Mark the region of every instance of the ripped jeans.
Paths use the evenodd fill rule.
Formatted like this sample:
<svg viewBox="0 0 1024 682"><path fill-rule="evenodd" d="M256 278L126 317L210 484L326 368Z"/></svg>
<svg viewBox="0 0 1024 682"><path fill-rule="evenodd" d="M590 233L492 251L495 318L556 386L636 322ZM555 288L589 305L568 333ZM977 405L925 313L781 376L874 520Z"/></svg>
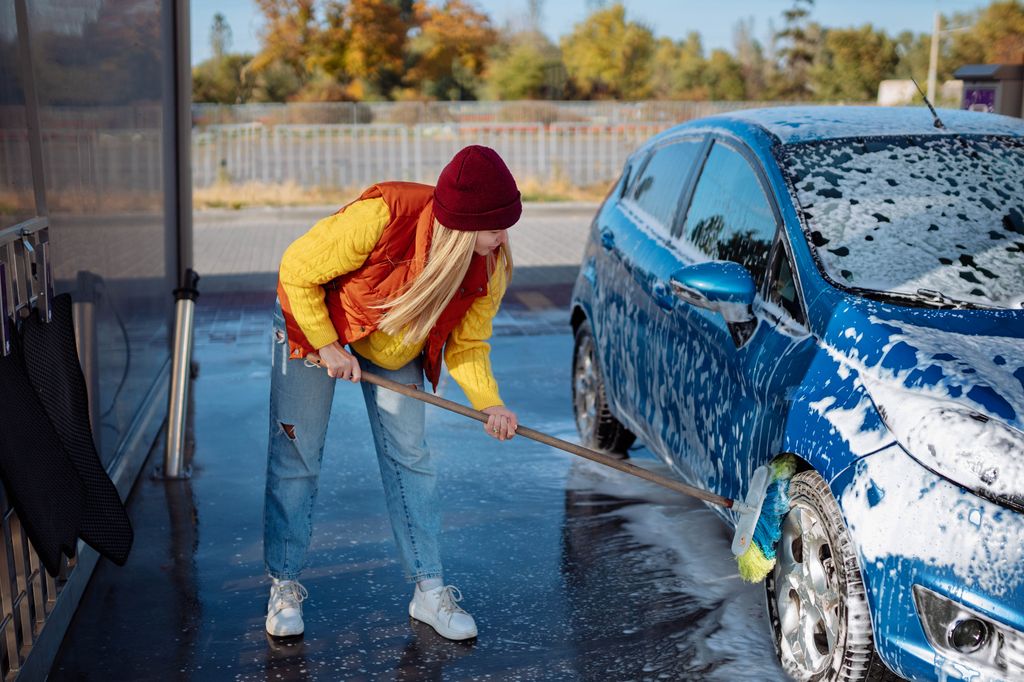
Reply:
<svg viewBox="0 0 1024 682"><path fill-rule="evenodd" d="M325 439L336 382L323 368L307 366L304 360L290 359L284 321L279 304L275 310L270 400L270 431L264 511L264 557L268 574L279 579L296 579L306 564L312 529L312 512L317 493ZM443 576L439 548L440 515L435 466L424 439L424 403L367 383L361 383L382 479L392 529L407 578L414 581ZM407 385L423 386L422 361L420 357L397 370L386 370L359 356L360 368ZM344 438L337 443L344 448Z"/></svg>

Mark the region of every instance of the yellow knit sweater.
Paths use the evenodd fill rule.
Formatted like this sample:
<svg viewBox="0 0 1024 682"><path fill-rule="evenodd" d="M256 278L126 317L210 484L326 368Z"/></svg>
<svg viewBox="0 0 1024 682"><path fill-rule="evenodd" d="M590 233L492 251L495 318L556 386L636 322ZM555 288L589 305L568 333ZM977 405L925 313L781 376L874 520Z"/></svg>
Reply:
<svg viewBox="0 0 1024 682"><path fill-rule="evenodd" d="M321 348L337 340L338 336L330 320L324 300L323 284L362 266L377 243L390 220L389 208L382 198L359 200L348 206L344 212L322 219L286 249L280 265L280 281L288 297L295 320L313 347ZM450 373L463 390L476 410L503 404L493 375L489 356L493 317L497 312L507 285L504 270L497 267L489 280L488 295L476 299L445 345L444 358ZM376 331L351 345L357 352L381 367L392 370L402 367L422 352L423 343L405 344L401 335L393 336Z"/></svg>

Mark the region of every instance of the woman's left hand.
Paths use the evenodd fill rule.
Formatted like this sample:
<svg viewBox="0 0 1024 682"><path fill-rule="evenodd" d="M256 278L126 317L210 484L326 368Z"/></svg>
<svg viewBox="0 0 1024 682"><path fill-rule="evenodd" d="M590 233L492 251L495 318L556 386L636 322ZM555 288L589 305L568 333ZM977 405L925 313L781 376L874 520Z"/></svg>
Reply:
<svg viewBox="0 0 1024 682"><path fill-rule="evenodd" d="M493 406L484 409L481 411L489 415L488 420L485 425L485 431L492 437L502 441L511 439L515 434L518 424L518 420L515 413L503 406Z"/></svg>

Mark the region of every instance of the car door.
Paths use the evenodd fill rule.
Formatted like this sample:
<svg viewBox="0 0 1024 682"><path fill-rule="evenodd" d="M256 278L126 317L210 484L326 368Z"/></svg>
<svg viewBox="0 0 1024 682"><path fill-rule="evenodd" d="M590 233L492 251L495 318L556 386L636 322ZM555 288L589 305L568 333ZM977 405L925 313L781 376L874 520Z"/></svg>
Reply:
<svg viewBox="0 0 1024 682"><path fill-rule="evenodd" d="M652 364L655 433L651 435L655 450L678 467L692 481L713 489L732 489L735 481L742 476L755 431L758 397L754 391L755 369L765 331L759 321L751 333L736 336L720 314L688 304L674 297L652 297L661 308L654 320L651 337L657 340L660 362ZM746 266L759 289L764 285L770 249L781 221L773 196L752 153L738 142L715 138L709 150L682 221L666 255L652 273L660 292L679 268L709 260L731 260ZM746 339L739 346L735 338Z"/></svg>
<svg viewBox="0 0 1024 682"><path fill-rule="evenodd" d="M653 405L651 398L653 366L658 357L650 352L654 341L650 336L652 328L650 316L661 310L650 303L656 284L652 274L671 240L671 233L678 219L681 202L704 144L704 136L681 136L662 142L648 152L644 162L618 204L618 210L611 212L600 226L602 244L609 260L604 274L606 290L597 315L605 318L601 325L614 342L603 344L602 365L608 377L606 392L616 416L645 441L648 434Z"/></svg>

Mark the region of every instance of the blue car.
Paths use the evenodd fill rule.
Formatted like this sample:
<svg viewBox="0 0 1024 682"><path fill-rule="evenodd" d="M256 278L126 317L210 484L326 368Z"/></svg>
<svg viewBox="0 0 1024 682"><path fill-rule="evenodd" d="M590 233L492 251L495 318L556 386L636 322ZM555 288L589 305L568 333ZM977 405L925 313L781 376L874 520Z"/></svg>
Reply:
<svg viewBox="0 0 1024 682"><path fill-rule="evenodd" d="M1024 121L982 113L863 107L804 107L747 111L689 122L657 135L632 154L592 224L572 302L574 411L582 442L593 447L623 452L637 437L684 480L731 498L742 498L755 468L788 453L799 459L775 568L766 581L767 606L780 660L787 673L800 680L922 679L1023 680L1024 665ZM732 524L732 512L715 508Z"/></svg>

